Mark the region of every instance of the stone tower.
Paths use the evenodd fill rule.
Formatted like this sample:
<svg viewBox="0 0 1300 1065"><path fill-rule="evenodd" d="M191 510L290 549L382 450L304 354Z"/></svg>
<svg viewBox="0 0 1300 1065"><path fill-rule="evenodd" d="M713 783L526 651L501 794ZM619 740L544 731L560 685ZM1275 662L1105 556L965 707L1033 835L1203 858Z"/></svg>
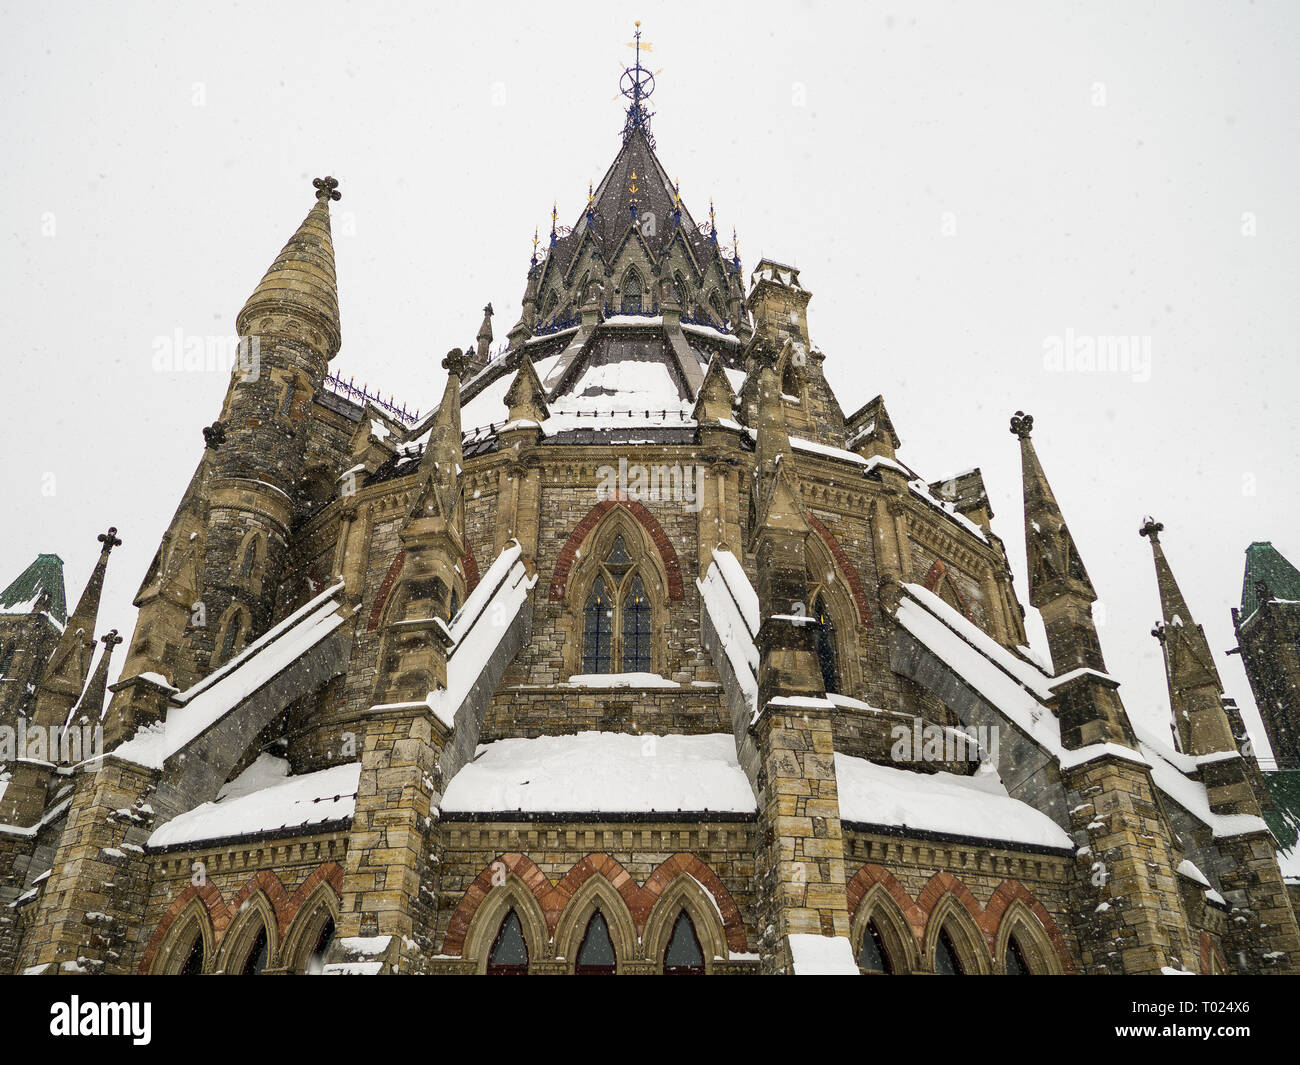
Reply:
<svg viewBox="0 0 1300 1065"><path fill-rule="evenodd" d="M1300 572L1268 542L1255 542L1247 550L1241 605L1232 609L1232 617L1242 661L1279 769L1300 769Z"/></svg>

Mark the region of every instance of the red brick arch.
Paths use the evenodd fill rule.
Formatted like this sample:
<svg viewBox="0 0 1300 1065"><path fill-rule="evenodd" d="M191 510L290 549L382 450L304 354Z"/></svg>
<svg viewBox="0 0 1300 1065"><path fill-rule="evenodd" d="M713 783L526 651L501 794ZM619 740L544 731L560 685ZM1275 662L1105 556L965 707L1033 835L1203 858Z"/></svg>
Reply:
<svg viewBox="0 0 1300 1065"><path fill-rule="evenodd" d="M863 865L847 885L848 906L851 917L855 915L868 891L877 883L881 883L903 913L919 947L924 943L926 929L934 910L946 895L952 894L974 920L985 940L991 955L995 948L1001 924L1007 911L1014 902L1022 902L1042 926L1066 973L1074 973L1076 969L1063 936L1047 909L1023 884L1013 879L1005 879L993 893L986 907L982 907L962 881L945 871L933 875L914 902L896 878L880 865Z"/></svg>
<svg viewBox="0 0 1300 1065"><path fill-rule="evenodd" d="M213 928L213 945L215 949L222 939L233 918L240 913L244 904L253 893L260 890L266 895L275 917L278 934L282 940L302 906L320 883L327 882L337 895L341 896L343 869L337 862L329 861L314 870L292 896L288 896L280 879L270 870L262 869L255 872L236 894L230 904L226 903L221 893L209 879L200 887L190 884L178 895L160 920L142 958L139 971L148 974L168 930L197 896L207 911Z"/></svg>
<svg viewBox="0 0 1300 1065"><path fill-rule="evenodd" d="M862 867L847 885L848 908L851 919L855 916L862 901L873 886L879 882L899 907L918 944L922 941L927 916L910 897L897 879L880 865L868 864Z"/></svg>
<svg viewBox="0 0 1300 1065"><path fill-rule="evenodd" d="M571 899L592 875L604 876L624 900L632 917L638 936L642 935L648 917L662 892L681 872L691 875L713 896L721 913L728 950L745 952L747 940L738 907L723 883L696 855L682 852L667 858L640 887L622 865L610 855L602 853L589 854L576 864L554 885L528 856L513 851L502 855L484 869L466 891L450 920L443 947L444 954L460 957L474 915L491 890L495 865L500 862L507 871L520 879L537 900L545 918L548 934L553 937L561 916Z"/></svg>
<svg viewBox="0 0 1300 1065"><path fill-rule="evenodd" d="M379 589L367 622L366 631L373 631L380 626L386 602L402 571L406 552L403 548L396 555ZM466 584L466 598L472 592L479 582L480 576L476 559L471 545L467 539L460 563Z"/></svg>
<svg viewBox="0 0 1300 1065"><path fill-rule="evenodd" d="M872 628L872 619L858 573L846 553L833 535L816 516L810 512L807 516L810 523L823 541L830 552L838 569L843 573L863 625L867 628Z"/></svg>
<svg viewBox="0 0 1300 1065"><path fill-rule="evenodd" d="M969 620L974 620L969 606L956 581L951 577L945 564L940 560L935 560L922 583L927 589L937 595L941 595L939 589L945 578L959 604L961 613Z"/></svg>
<svg viewBox="0 0 1300 1065"><path fill-rule="evenodd" d="M999 928L1007 910L1014 901L1021 901L1038 920L1056 952L1065 972L1071 973L1076 970L1062 935L1051 916L1038 899L1018 881L1009 878L1002 882L992 895L978 922L991 946L995 944Z"/></svg>
<svg viewBox="0 0 1300 1065"><path fill-rule="evenodd" d="M590 533L606 514L616 506L625 508L646 531L659 554L667 575L669 598L675 600L683 599L683 584L678 556L662 527L647 508L641 502L621 497L598 502L576 526L559 555L550 587L549 598L553 600L564 600L568 580L579 548Z"/></svg>

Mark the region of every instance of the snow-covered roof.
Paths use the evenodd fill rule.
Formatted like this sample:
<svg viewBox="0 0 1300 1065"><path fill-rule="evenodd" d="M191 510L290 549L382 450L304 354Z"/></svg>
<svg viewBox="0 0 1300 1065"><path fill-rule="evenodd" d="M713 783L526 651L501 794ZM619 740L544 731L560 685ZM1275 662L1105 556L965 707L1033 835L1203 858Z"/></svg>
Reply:
<svg viewBox="0 0 1300 1065"><path fill-rule="evenodd" d="M1027 804L1010 797L995 771L987 763L973 777L941 772L931 774L908 771L837 753L835 757L841 821L1030 846L1074 850L1074 842L1052 819Z"/></svg>
<svg viewBox="0 0 1300 1065"><path fill-rule="evenodd" d="M153 849L303 828L328 823L349 821L353 817L361 764L350 763L299 776L288 776L286 761L263 753L246 771L225 786L216 801L205 803L156 828L147 843Z"/></svg>
<svg viewBox="0 0 1300 1065"><path fill-rule="evenodd" d="M448 784L441 807L445 814L632 813L697 813L754 814L757 808L752 789L736 758L735 739L729 734L654 736L604 732L581 732L574 735L500 740L479 747L477 755Z"/></svg>
<svg viewBox="0 0 1300 1065"><path fill-rule="evenodd" d="M195 739L248 697L299 659L342 625L346 618L339 613L339 595L344 588L341 580L295 611L244 650L185 691L175 696L165 721L148 726L110 752L117 757L155 768L161 768L166 759Z"/></svg>
<svg viewBox="0 0 1300 1065"><path fill-rule="evenodd" d="M1061 681L1007 649L933 593L917 584L906 584L897 615L898 623L1003 715L1057 759L1064 769L1107 754L1149 766L1155 786L1221 837L1264 829L1264 821L1252 815L1218 815L1211 812L1204 785L1189 775L1196 772L1196 760L1179 754L1134 723L1134 732L1139 741L1137 751L1114 743L1096 744L1069 751L1062 746L1058 721L1047 705Z"/></svg>
<svg viewBox="0 0 1300 1065"><path fill-rule="evenodd" d="M517 541L512 540L483 575L447 628L452 641L447 664L447 688L428 693L427 704L448 727L454 724L456 713L483 672L485 665L504 637L537 580L537 575L529 577L521 558L522 551Z"/></svg>
<svg viewBox="0 0 1300 1065"><path fill-rule="evenodd" d="M759 600L738 559L726 549L714 548L712 561L704 578L696 581L703 604L726 654L733 672L750 707L751 718L757 717L758 677L759 656L755 641L760 622Z"/></svg>

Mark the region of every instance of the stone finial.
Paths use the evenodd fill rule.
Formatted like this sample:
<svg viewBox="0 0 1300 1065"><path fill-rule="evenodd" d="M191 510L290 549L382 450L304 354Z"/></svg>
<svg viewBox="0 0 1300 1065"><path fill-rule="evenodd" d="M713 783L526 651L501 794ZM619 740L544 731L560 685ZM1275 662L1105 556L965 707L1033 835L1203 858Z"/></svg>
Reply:
<svg viewBox="0 0 1300 1065"><path fill-rule="evenodd" d="M102 553L107 554L111 552L115 546L121 546L122 540L116 536L117 531L116 527L110 527L107 532L98 535L97 540L103 544Z"/></svg>
<svg viewBox="0 0 1300 1065"><path fill-rule="evenodd" d="M462 349L458 348L454 348L449 351L441 363L442 367L447 370L449 374L461 375L468 361Z"/></svg>
<svg viewBox="0 0 1300 1065"><path fill-rule="evenodd" d="M331 176L313 179L312 185L317 189L316 200L328 202L330 200L339 201L342 193L337 190L338 181Z"/></svg>
<svg viewBox="0 0 1300 1065"><path fill-rule="evenodd" d="M105 645L107 650L111 653L112 648L123 643L123 638L118 634L118 630L113 629L99 639Z"/></svg>
<svg viewBox="0 0 1300 1065"><path fill-rule="evenodd" d="M1151 635L1163 644L1167 637L1166 626L1163 622L1157 622L1155 626L1151 631Z"/></svg>
<svg viewBox="0 0 1300 1065"><path fill-rule="evenodd" d="M1144 518L1144 522L1139 531L1139 535L1143 537L1149 537L1154 542L1158 541L1158 534L1162 532L1164 527L1162 523L1157 522L1149 515Z"/></svg>
<svg viewBox="0 0 1300 1065"><path fill-rule="evenodd" d="M1025 439L1029 437L1033 427L1033 417L1021 411L1017 411L1010 420L1010 432L1020 438Z"/></svg>
<svg viewBox="0 0 1300 1065"><path fill-rule="evenodd" d="M225 427L219 420L210 426L204 427L202 431L206 448L214 451L218 450L225 440Z"/></svg>
<svg viewBox="0 0 1300 1065"><path fill-rule="evenodd" d="M485 317L493 317L494 311L491 303L489 302L483 309Z"/></svg>

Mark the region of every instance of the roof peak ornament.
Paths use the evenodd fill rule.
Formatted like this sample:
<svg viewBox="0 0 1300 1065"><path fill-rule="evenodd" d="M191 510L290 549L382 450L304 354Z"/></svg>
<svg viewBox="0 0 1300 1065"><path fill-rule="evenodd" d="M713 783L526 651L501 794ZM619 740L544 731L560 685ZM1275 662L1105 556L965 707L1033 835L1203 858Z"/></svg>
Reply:
<svg viewBox="0 0 1300 1065"><path fill-rule="evenodd" d="M1023 411L1017 411L1010 421L1010 432L1023 440L1030 436L1033 426L1034 421L1032 415L1025 414Z"/></svg>
<svg viewBox="0 0 1300 1065"><path fill-rule="evenodd" d="M323 178L314 178L312 184L317 189L316 200L327 202L331 200L337 201L341 199L341 194L338 190L338 181L330 175Z"/></svg>
<svg viewBox="0 0 1300 1065"><path fill-rule="evenodd" d="M641 53L643 49L648 53L653 50L650 42L641 42L640 20L635 23L636 28L633 42L627 42L627 46L636 49L636 57L633 67L624 69L620 82L620 92L631 101L628 107L623 132L623 139L625 143L635 130L641 130L651 147L655 148L655 142L650 130L650 123L653 113L646 104L655 87L655 74L640 64Z"/></svg>
<svg viewBox="0 0 1300 1065"><path fill-rule="evenodd" d="M1164 530L1163 523L1157 522L1149 515L1144 518L1144 522L1142 526L1139 530L1139 535L1143 537L1150 537L1153 542L1157 542L1159 534Z"/></svg>

